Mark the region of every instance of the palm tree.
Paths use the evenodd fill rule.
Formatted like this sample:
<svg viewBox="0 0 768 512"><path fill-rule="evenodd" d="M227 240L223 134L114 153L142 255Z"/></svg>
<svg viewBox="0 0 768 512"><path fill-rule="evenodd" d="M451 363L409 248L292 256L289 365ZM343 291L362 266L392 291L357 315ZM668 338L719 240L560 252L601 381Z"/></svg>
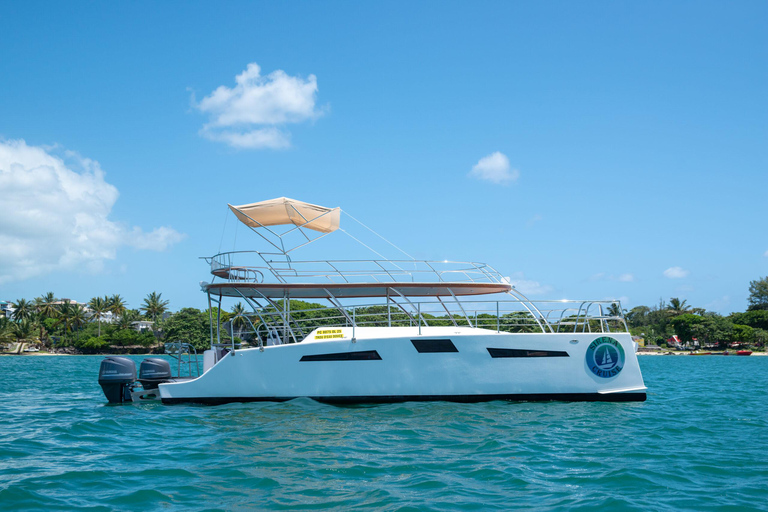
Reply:
<svg viewBox="0 0 768 512"><path fill-rule="evenodd" d="M618 317L620 317L626 314L626 309L621 309L618 303L613 303L608 307L607 312L609 316Z"/></svg>
<svg viewBox="0 0 768 512"><path fill-rule="evenodd" d="M233 316L231 320L233 327L241 327L247 325L245 317L244 318L245 309L241 302L239 302L233 306L232 310ZM239 338L242 332L243 331L238 331Z"/></svg>
<svg viewBox="0 0 768 512"><path fill-rule="evenodd" d="M161 293L151 292L144 300L143 306L139 309L145 312L145 316L152 319L153 323L155 322L157 316L162 316L167 309L169 301L161 299Z"/></svg>
<svg viewBox="0 0 768 512"><path fill-rule="evenodd" d="M25 320L29 320L32 316L34 312L34 308L33 303L22 298L18 300L13 303L15 309L13 313L13 320L17 322Z"/></svg>
<svg viewBox="0 0 768 512"><path fill-rule="evenodd" d="M131 322L132 320L126 315L120 317L119 318L115 324L118 330L123 330L132 328L131 327Z"/></svg>
<svg viewBox="0 0 768 512"><path fill-rule="evenodd" d="M101 320L104 314L108 310L109 305L105 299L101 297L94 297L89 301L88 306L92 311L95 318L98 324L98 335L100 338L100 332Z"/></svg>
<svg viewBox="0 0 768 512"><path fill-rule="evenodd" d="M65 333L71 331L79 321L80 315L84 320L85 316L81 306L74 304L68 300L64 300L62 304L60 304L56 322L53 324L56 326L63 324Z"/></svg>
<svg viewBox="0 0 768 512"><path fill-rule="evenodd" d="M112 312L116 317L121 317L126 313L127 305L124 300L118 293L109 297L108 301L109 303L108 310Z"/></svg>
<svg viewBox="0 0 768 512"><path fill-rule="evenodd" d="M79 329L87 323L87 317L84 309L80 304L75 304L70 318L70 324L74 331L75 330Z"/></svg>
<svg viewBox="0 0 768 512"><path fill-rule="evenodd" d="M675 316L681 315L686 313L692 308L687 304L687 300L680 301L678 298L670 298L670 303L667 309Z"/></svg>
<svg viewBox="0 0 768 512"><path fill-rule="evenodd" d="M58 313L57 305L55 304L57 300L53 292L48 292L48 293L35 299L35 306L39 314L40 314L45 318L55 318Z"/></svg>
<svg viewBox="0 0 768 512"><path fill-rule="evenodd" d="M38 339L41 344L46 345L47 333L46 327L44 323L45 317L38 310L33 314L32 320L36 328L39 329L39 335Z"/></svg>
<svg viewBox="0 0 768 512"><path fill-rule="evenodd" d="M33 321L29 319L23 319L16 323L13 327L13 332L16 338L20 343L31 338L32 334L36 328Z"/></svg>
<svg viewBox="0 0 768 512"><path fill-rule="evenodd" d="M14 337L13 328L13 323L9 319L4 316L0 316L0 342L4 342L3 343L11 341Z"/></svg>

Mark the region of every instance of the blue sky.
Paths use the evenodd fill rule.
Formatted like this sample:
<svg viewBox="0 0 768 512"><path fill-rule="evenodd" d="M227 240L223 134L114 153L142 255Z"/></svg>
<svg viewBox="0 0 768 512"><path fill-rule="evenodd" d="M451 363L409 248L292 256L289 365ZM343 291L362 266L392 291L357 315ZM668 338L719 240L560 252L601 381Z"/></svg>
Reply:
<svg viewBox="0 0 768 512"><path fill-rule="evenodd" d="M219 251L229 203L240 204L284 196L344 209L418 258L486 261L536 298L621 298L626 308L676 297L721 313L745 310L749 281L768 274L768 31L767 2L694 2L340 2L104 3L3 2L0 9L0 299L32 298L48 291L83 302L96 295L120 293L135 308L150 291L160 291L174 309L206 304L197 283L210 277L199 258ZM238 232L238 249L249 246L246 232Z"/></svg>

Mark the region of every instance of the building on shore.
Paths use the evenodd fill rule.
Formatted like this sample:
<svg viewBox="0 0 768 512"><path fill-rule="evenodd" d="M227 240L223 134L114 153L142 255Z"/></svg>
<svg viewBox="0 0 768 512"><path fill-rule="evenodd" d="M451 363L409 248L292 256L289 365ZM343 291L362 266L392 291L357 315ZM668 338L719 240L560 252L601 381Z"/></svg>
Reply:
<svg viewBox="0 0 768 512"><path fill-rule="evenodd" d="M5 316L6 318L10 318L14 311L13 304L9 301L0 301L0 316Z"/></svg>

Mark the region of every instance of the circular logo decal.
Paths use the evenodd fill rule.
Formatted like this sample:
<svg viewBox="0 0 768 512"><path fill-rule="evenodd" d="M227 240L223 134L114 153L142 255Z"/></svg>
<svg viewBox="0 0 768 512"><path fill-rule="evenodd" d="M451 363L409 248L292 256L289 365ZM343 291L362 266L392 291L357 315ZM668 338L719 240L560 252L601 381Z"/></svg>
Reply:
<svg viewBox="0 0 768 512"><path fill-rule="evenodd" d="M599 377L607 378L615 376L622 370L625 363L625 353L623 348L619 342L613 338L609 337L601 337L594 340L588 347L586 354L586 361L587 365L593 373Z"/></svg>

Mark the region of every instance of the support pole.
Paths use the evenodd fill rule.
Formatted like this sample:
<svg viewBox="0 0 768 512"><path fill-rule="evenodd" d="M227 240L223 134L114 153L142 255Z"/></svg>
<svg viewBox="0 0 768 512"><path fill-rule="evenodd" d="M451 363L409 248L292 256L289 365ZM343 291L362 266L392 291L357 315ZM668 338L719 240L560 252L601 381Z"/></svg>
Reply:
<svg viewBox="0 0 768 512"><path fill-rule="evenodd" d="M420 310L421 302L417 303L418 323L418 334L421 335L421 319L422 319Z"/></svg>
<svg viewBox="0 0 768 512"><path fill-rule="evenodd" d="M219 297L217 309L216 321L217 325L217 343L221 345L221 330L220 321L221 303L222 297L220 293Z"/></svg>
<svg viewBox="0 0 768 512"><path fill-rule="evenodd" d="M214 347L213 324L212 309L212 305L210 292L207 292L209 309L208 307L209 313L209 317L210 337L211 349L215 348Z"/></svg>

